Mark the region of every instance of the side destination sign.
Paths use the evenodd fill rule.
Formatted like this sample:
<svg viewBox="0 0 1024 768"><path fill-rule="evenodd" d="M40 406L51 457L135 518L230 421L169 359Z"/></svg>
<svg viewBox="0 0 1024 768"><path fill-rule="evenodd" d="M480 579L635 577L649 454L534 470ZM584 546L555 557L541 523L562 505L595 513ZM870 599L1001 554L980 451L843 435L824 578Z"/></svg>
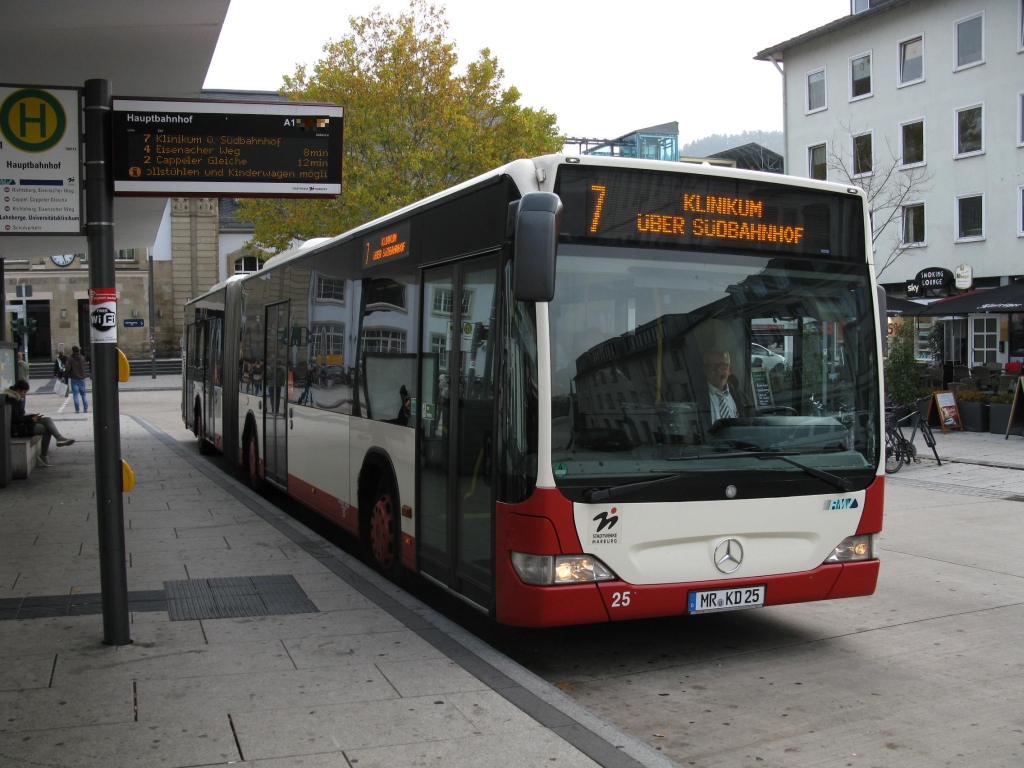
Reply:
<svg viewBox="0 0 1024 768"><path fill-rule="evenodd" d="M405 221L385 230L380 230L375 232L363 239L364 268L407 257L411 254L410 241L410 227L409 222Z"/></svg>
<svg viewBox="0 0 1024 768"><path fill-rule="evenodd" d="M114 99L112 127L114 191L116 195L200 196L205 197L333 197L340 194L342 169L343 107L324 104L215 102L211 101L162 101L138 99Z"/></svg>

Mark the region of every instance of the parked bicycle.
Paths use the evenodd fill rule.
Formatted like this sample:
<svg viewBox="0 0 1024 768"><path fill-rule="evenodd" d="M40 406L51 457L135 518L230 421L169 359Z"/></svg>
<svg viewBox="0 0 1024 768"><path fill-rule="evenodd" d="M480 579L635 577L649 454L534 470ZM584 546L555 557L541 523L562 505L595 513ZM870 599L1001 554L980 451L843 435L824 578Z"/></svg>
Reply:
<svg viewBox="0 0 1024 768"><path fill-rule="evenodd" d="M916 403L908 405L886 408L885 454L885 470L887 474L893 474L899 471L904 463L921 463L914 440L919 430L927 447L931 449L939 466L941 462L937 451L935 438L926 420L921 419ZM913 428L909 440L903 432L903 425L909 422Z"/></svg>

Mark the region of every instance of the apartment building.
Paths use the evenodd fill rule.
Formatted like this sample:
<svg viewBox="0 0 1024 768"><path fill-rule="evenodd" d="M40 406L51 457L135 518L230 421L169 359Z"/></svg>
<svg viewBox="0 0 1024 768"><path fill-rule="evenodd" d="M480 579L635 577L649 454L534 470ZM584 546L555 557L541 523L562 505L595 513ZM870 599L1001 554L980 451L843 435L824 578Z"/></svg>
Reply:
<svg viewBox="0 0 1024 768"><path fill-rule="evenodd" d="M759 52L755 58L775 65L782 75L787 173L863 186L871 198L876 274L890 295L930 299L966 288L996 287L1024 274L1024 0L852 0L850 15ZM1007 360L1015 351L1024 356L1024 315L984 316L976 334L971 319L952 322L949 329L961 342L950 347L952 354L972 360Z"/></svg>

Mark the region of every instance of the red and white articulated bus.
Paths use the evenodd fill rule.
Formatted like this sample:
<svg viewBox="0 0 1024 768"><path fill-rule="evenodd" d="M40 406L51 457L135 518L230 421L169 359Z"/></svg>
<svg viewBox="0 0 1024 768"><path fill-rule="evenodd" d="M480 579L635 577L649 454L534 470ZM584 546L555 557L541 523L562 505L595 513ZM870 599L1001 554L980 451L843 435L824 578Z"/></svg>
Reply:
<svg viewBox="0 0 1024 768"><path fill-rule="evenodd" d="M414 571L505 624L538 627L728 610L873 594L879 570L875 540L882 527L884 468L880 327L865 199L861 189L772 174L668 162L561 155L519 160L331 239L315 241L270 259L262 271L222 283L187 306L183 417L204 452L215 449L246 470L252 486L273 485L360 538L376 568L392 577Z"/></svg>

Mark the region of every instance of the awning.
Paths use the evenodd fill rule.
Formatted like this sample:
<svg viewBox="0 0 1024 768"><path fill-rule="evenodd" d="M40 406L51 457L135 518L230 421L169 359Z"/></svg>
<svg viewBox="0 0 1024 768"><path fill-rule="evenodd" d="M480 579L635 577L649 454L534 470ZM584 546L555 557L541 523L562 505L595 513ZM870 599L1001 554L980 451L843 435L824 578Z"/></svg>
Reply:
<svg viewBox="0 0 1024 768"><path fill-rule="evenodd" d="M928 316L951 315L963 315L981 313L1024 313L1024 282L1015 282L998 288L978 290L956 296L938 300L923 308L921 314Z"/></svg>
<svg viewBox="0 0 1024 768"><path fill-rule="evenodd" d="M888 317L906 317L917 316L928 307L908 300L893 297L886 297L886 313Z"/></svg>

